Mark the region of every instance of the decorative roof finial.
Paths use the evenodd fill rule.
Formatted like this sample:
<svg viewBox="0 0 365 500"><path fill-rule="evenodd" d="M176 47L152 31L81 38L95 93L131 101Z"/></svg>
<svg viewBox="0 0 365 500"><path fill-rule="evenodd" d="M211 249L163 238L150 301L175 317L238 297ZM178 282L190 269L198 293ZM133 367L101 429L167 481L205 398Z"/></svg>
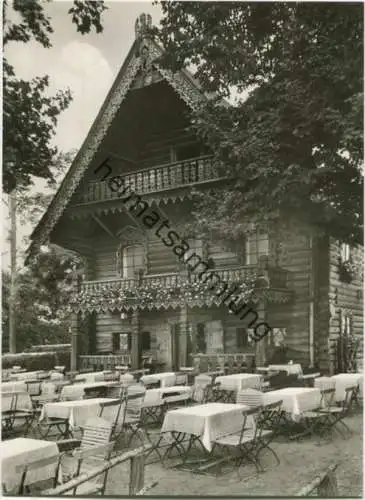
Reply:
<svg viewBox="0 0 365 500"><path fill-rule="evenodd" d="M147 30L151 28L152 26L152 18L150 14L146 14L142 13L136 20L135 25L135 37L138 38L143 36Z"/></svg>

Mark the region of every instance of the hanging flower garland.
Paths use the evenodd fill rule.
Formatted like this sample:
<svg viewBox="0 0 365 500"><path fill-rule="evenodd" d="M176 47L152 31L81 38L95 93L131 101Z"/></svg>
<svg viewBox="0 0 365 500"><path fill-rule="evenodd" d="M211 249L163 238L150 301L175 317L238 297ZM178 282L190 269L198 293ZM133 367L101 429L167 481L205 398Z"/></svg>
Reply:
<svg viewBox="0 0 365 500"><path fill-rule="evenodd" d="M158 307L170 305L177 302L186 303L193 303L197 301L203 303L210 303L214 302L218 304L223 301L230 291L234 289L231 300L245 302L252 294L255 288L256 276L252 275L239 282L235 280L227 282L222 282L213 288L213 284L208 281L186 279L172 285L166 284L162 279L152 284L144 284L126 289L121 288L123 281L114 285L100 284L81 291L71 296L69 310L110 310L134 307L142 308L154 306Z"/></svg>

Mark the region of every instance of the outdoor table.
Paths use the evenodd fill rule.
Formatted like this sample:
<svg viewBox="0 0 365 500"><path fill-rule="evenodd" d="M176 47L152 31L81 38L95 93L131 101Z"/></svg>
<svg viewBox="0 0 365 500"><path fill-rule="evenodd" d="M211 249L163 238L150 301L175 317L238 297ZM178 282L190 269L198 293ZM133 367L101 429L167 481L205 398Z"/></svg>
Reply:
<svg viewBox="0 0 365 500"><path fill-rule="evenodd" d="M203 450L211 452L213 447L213 442L220 437L226 435L240 432L243 424L243 411L250 408L245 405L218 403L209 403L200 405L168 411L165 416L161 431L161 433L172 433L176 442L181 442L181 435L190 435L188 449L190 449L193 442L196 441L202 445ZM250 425L255 426L253 418L248 421Z"/></svg>
<svg viewBox="0 0 365 500"><path fill-rule="evenodd" d="M331 377L332 380L335 380L335 400L339 402L344 401L346 392L345 393L346 388L354 386L359 387L359 392L362 396L363 386L363 382L364 374L360 373L341 373Z"/></svg>
<svg viewBox="0 0 365 500"><path fill-rule="evenodd" d="M8 381L10 382L5 382L1 384L1 392L5 393L6 392L27 392L27 386L25 382L23 381Z"/></svg>
<svg viewBox="0 0 365 500"><path fill-rule="evenodd" d="M40 417L40 421L47 418L53 418L68 419L68 428L73 429L78 428L83 426L89 418L97 417L100 411L100 403L115 401L116 403L120 399L102 398L95 398L93 399L48 403L44 404ZM65 434L67 434L66 430Z"/></svg>
<svg viewBox="0 0 365 500"><path fill-rule="evenodd" d="M64 376L63 373L57 372L51 372L50 375L50 379L51 381L60 380L64 380Z"/></svg>
<svg viewBox="0 0 365 500"><path fill-rule="evenodd" d="M167 372L163 373L158 373L147 375L145 375L140 378L140 382L141 382L145 385L161 383L160 384L161 387L173 386L175 384L176 380L176 373L174 372Z"/></svg>
<svg viewBox="0 0 365 500"><path fill-rule="evenodd" d="M102 390L104 388L108 390L108 388L112 388L119 387L119 384L115 382L107 382L98 382L80 383L69 385L64 386L61 391L60 398L63 402L68 400L71 401L81 399L85 396L85 391L94 389L98 389Z"/></svg>
<svg viewBox="0 0 365 500"><path fill-rule="evenodd" d="M22 438L16 438L0 442L1 466L1 478L2 482L5 486L6 490L10 492L19 486L21 478L21 472L16 473L16 467L22 466L43 459L54 457L56 463L59 457L59 452L57 444L55 442L36 439ZM37 470L33 470L28 473L26 479L26 484L29 484L50 479L53 475L54 467L48 465ZM62 474L59 475L61 480Z"/></svg>
<svg viewBox="0 0 365 500"><path fill-rule="evenodd" d="M228 375L220 376L216 377L215 382L220 384L220 389L228 391L236 391L249 388L260 390L263 379L262 375L257 374L245 373L239 373L237 374Z"/></svg>
<svg viewBox="0 0 365 500"><path fill-rule="evenodd" d="M290 416L293 421L299 420L302 412L319 408L321 403L321 394L320 390L316 388L298 387L290 387L263 393L263 400L264 404L276 402L282 400L282 404L281 409L285 412L287 416Z"/></svg>
<svg viewBox="0 0 365 500"><path fill-rule="evenodd" d="M10 375L11 380L18 380L18 381L31 379L32 380L39 379L43 376L41 375L45 375L47 376L44 371L31 371L33 372L28 372L14 373Z"/></svg>
<svg viewBox="0 0 365 500"><path fill-rule="evenodd" d="M106 371L98 371L100 372L95 372L79 373L79 374L75 376L74 381L76 384L78 381L95 382L99 382L104 380L105 372Z"/></svg>
<svg viewBox="0 0 365 500"><path fill-rule="evenodd" d="M301 375L302 373L302 368L300 364L275 364L273 365L269 365L269 372L274 371L272 372L286 371L288 375Z"/></svg>

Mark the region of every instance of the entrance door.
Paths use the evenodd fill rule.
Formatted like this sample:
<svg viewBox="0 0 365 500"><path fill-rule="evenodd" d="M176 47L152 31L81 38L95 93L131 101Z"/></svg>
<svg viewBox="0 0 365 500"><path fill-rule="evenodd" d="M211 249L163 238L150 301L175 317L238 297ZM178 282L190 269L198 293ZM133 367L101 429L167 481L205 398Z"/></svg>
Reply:
<svg viewBox="0 0 365 500"><path fill-rule="evenodd" d="M206 353L210 354L217 353L224 353L224 336L222 322L223 321L217 320L215 321L209 321L205 323L205 331L206 349Z"/></svg>

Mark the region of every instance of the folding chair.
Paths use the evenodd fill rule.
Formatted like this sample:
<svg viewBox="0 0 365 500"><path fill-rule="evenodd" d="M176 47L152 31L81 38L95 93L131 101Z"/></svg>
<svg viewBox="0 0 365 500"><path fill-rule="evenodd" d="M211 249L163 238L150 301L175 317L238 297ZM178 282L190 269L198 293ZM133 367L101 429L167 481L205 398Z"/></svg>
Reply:
<svg viewBox="0 0 365 500"><path fill-rule="evenodd" d="M176 382L175 380L176 385L187 385L188 381L188 376L186 373L178 372L180 373L176 373Z"/></svg>
<svg viewBox="0 0 365 500"><path fill-rule="evenodd" d="M338 424L339 424L346 429L347 433L351 436L352 432L349 427L345 424L344 419L349 414L351 407L353 394L357 389L356 385L345 389L345 398L340 406L334 406L333 403L335 389L328 389L324 391L328 394L332 393L332 398L328 398L324 400L325 407L320 409L320 413L327 416L328 427L337 430L345 440L346 436L343 434Z"/></svg>
<svg viewBox="0 0 365 500"><path fill-rule="evenodd" d="M81 439L65 439L57 441L58 448L61 452L65 451L70 452L72 456L76 450L90 449L96 446L102 446L110 443L113 429L113 423L106 420L105 418L95 417L87 420L83 428L83 433Z"/></svg>
<svg viewBox="0 0 365 500"><path fill-rule="evenodd" d="M262 392L255 389L244 389L242 390L237 391L236 398L236 404L246 405L250 407L251 408L257 408L263 405L263 394Z"/></svg>
<svg viewBox="0 0 365 500"><path fill-rule="evenodd" d="M100 409L98 417L103 418L113 423L112 432L112 439L116 439L118 433L117 428L121 431L123 426L124 408L126 404L126 393L117 401L112 401L104 402L100 404Z"/></svg>
<svg viewBox="0 0 365 500"><path fill-rule="evenodd" d="M54 489L57 485L59 478L60 463L61 459L61 455L60 455L40 459L36 461L32 461L26 464L14 467L16 473L21 473L21 478L19 486L18 495L22 495L25 493L30 493L30 486L43 480L34 480L30 483L31 479L29 476L33 471L45 469L43 468L48 467L53 467L52 473L50 479L52 479L52 486Z"/></svg>
<svg viewBox="0 0 365 500"><path fill-rule="evenodd" d="M13 433L14 429L14 425L17 421L21 421L24 425L15 426L17 430L21 429L26 437L33 421L35 416L35 414L33 410L19 408L18 404L19 396L21 396L21 393L15 393L8 396L11 397L10 410L2 410L2 432L7 436ZM7 396L5 393L2 397Z"/></svg>
<svg viewBox="0 0 365 500"><path fill-rule="evenodd" d="M193 404L203 404L208 401L211 390L212 381L212 377L207 375L201 375L195 377L193 389L192 400Z"/></svg>
<svg viewBox="0 0 365 500"><path fill-rule="evenodd" d="M279 372L269 377L269 379L270 387L274 390L282 389L283 388L287 387L287 382L288 376L286 371L279 371Z"/></svg>
<svg viewBox="0 0 365 500"><path fill-rule="evenodd" d="M77 465L75 474L72 476L75 478L82 474L86 473L101 464L101 463L109 460L115 444L113 441L106 444L82 448L74 451L73 458L77 460ZM94 478L75 487L72 491L73 496L81 495L83 496L104 495L109 469Z"/></svg>
<svg viewBox="0 0 365 500"><path fill-rule="evenodd" d="M221 437L217 439L214 443L226 449L230 455L230 449L233 448L237 450L236 456L229 456L235 459L235 466L239 467L246 458L254 464L258 472L263 472L264 470L259 460L259 455L265 448L272 452L279 465L280 461L275 451L270 446L272 439L275 435L276 431L276 427L280 418L280 413L279 408L281 407L282 401L266 405L266 408L270 408L270 413L264 413L261 408L252 408L243 412L243 422L241 432ZM247 419L251 416L255 423L254 427L248 425ZM276 420L272 417L276 415ZM270 414L270 420L268 416Z"/></svg>

